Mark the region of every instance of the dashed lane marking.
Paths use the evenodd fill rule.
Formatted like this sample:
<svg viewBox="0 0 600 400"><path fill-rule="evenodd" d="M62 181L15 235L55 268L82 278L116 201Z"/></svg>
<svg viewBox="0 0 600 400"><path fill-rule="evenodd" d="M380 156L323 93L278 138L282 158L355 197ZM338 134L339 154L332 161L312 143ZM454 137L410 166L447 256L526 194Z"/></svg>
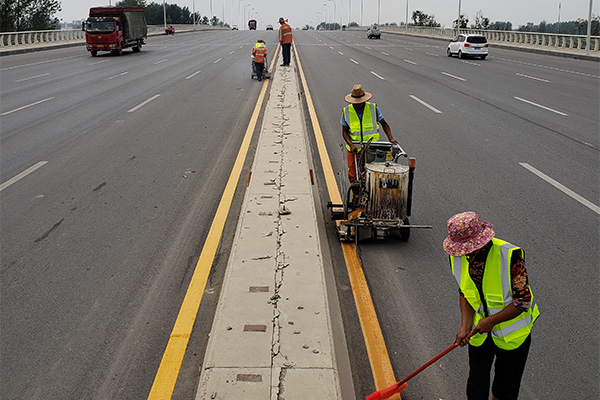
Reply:
<svg viewBox="0 0 600 400"><path fill-rule="evenodd" d="M430 105L416 96L412 95L409 96L414 100L418 102L432 111L436 113L441 114L442 112L436 108Z"/></svg>
<svg viewBox="0 0 600 400"><path fill-rule="evenodd" d="M5 112L0 114L0 116L3 116L11 114L36 105L46 102L55 98L56 97L51 97L23 106L18 108L10 111Z"/></svg>
<svg viewBox="0 0 600 400"><path fill-rule="evenodd" d="M152 101L161 96L159 95L161 94L157 94L136 106L129 110L128 109L128 113L130 113L134 112Z"/></svg>
<svg viewBox="0 0 600 400"><path fill-rule="evenodd" d="M27 176L43 166L49 162L47 161L40 161L31 167L12 178L8 180L0 185L0 191L1 191L8 187Z"/></svg>
<svg viewBox="0 0 600 400"><path fill-rule="evenodd" d="M553 109L539 104L519 97L513 97L518 100L526 103L546 110L564 116L568 116L568 114Z"/></svg>

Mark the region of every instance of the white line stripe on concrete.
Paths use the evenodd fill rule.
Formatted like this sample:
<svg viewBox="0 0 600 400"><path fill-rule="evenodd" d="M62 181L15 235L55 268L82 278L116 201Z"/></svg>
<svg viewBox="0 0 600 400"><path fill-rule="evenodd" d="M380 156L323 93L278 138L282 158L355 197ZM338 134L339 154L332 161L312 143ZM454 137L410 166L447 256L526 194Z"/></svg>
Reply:
<svg viewBox="0 0 600 400"><path fill-rule="evenodd" d="M389 56L390 54L385 52L382 52L380 53L386 56Z"/></svg>
<svg viewBox="0 0 600 400"><path fill-rule="evenodd" d="M345 54L341 52L339 50L338 53L339 54L343 56Z"/></svg>
<svg viewBox="0 0 600 400"><path fill-rule="evenodd" d="M89 66L96 65L103 63L105 63L109 61L110 60L101 60L103 61L99 61L93 62L88 64Z"/></svg>
<svg viewBox="0 0 600 400"><path fill-rule="evenodd" d="M48 161L40 161L31 167L12 178L5 182L0 185L0 191L1 191L20 180L30 174L44 165L48 163Z"/></svg>
<svg viewBox="0 0 600 400"><path fill-rule="evenodd" d="M355 60L354 59L350 59L350 61L358 65L359 63Z"/></svg>
<svg viewBox="0 0 600 400"><path fill-rule="evenodd" d="M160 96L160 94L157 94L145 101L136 106L128 111L128 113L130 113L134 112L140 108L144 106L154 100Z"/></svg>
<svg viewBox="0 0 600 400"><path fill-rule="evenodd" d="M550 81L548 80L536 77L522 74L518 73L516 73L516 75L522 77L535 80L544 82L549 83Z"/></svg>
<svg viewBox="0 0 600 400"><path fill-rule="evenodd" d="M370 73L374 75L380 79L383 80L385 80L385 78L373 71L370 71Z"/></svg>
<svg viewBox="0 0 600 400"><path fill-rule="evenodd" d="M475 66L480 66L482 65L474 62L462 60L459 60L463 63Z"/></svg>
<svg viewBox="0 0 600 400"><path fill-rule="evenodd" d="M49 97L51 98L44 99L34 103L20 107L16 109L2 113L0 116L4 116L33 106L43 103L50 100L54 99L56 97Z"/></svg>
<svg viewBox="0 0 600 400"><path fill-rule="evenodd" d="M432 111L436 113L441 114L442 112L436 108L430 105L424 101L413 95L410 95L411 98L416 101L423 105Z"/></svg>
<svg viewBox="0 0 600 400"><path fill-rule="evenodd" d="M182 55L186 55L191 53L191 51L187 51L187 52L182 53Z"/></svg>
<svg viewBox="0 0 600 400"><path fill-rule="evenodd" d="M201 72L200 70L199 70L185 78L187 80L192 78Z"/></svg>
<svg viewBox="0 0 600 400"><path fill-rule="evenodd" d="M235 53L235 51L232 51L228 54L231 55Z"/></svg>
<svg viewBox="0 0 600 400"><path fill-rule="evenodd" d="M564 116L568 116L568 114L555 110L550 108L533 102L528 100L523 99L519 97L513 97L518 100L538 107L544 109L558 114Z"/></svg>
<svg viewBox="0 0 600 400"><path fill-rule="evenodd" d="M365 46L365 48L371 50L371 48L367 46Z"/></svg>
<svg viewBox="0 0 600 400"><path fill-rule="evenodd" d="M447 76L451 77L458 80L465 81L467 80L465 79L460 77L444 72L441 73Z"/></svg>
<svg viewBox="0 0 600 400"><path fill-rule="evenodd" d="M162 63L166 61L167 61L167 59L164 59L160 60L154 63L154 65Z"/></svg>
<svg viewBox="0 0 600 400"><path fill-rule="evenodd" d="M14 66L5 68L1 68L0 71L3 71L15 69L32 66L48 63L52 62L65 60L78 57L84 57L80 55L76 55L78 56L71 56L62 58L54 59L43 61L32 63Z"/></svg>
<svg viewBox="0 0 600 400"><path fill-rule="evenodd" d="M213 62L215 64L221 61L223 59L221 58L218 59Z"/></svg>
<svg viewBox="0 0 600 400"><path fill-rule="evenodd" d="M595 212L600 215L600 207L589 201L555 180L528 164L526 163L519 163L519 164L545 181L549 183L561 191Z"/></svg>
<svg viewBox="0 0 600 400"><path fill-rule="evenodd" d="M403 60L403 61L414 65L418 65L417 63L406 59Z"/></svg>
<svg viewBox="0 0 600 400"><path fill-rule="evenodd" d="M120 74L115 75L105 79L106 80L111 80L118 77L123 76L129 73L127 72L127 71Z"/></svg>
<svg viewBox="0 0 600 400"><path fill-rule="evenodd" d="M44 74L38 75L27 78L22 79L14 81L16 82L14 83L18 83L30 80L35 79L46 76L50 75L48 74L50 73L46 73Z"/></svg>

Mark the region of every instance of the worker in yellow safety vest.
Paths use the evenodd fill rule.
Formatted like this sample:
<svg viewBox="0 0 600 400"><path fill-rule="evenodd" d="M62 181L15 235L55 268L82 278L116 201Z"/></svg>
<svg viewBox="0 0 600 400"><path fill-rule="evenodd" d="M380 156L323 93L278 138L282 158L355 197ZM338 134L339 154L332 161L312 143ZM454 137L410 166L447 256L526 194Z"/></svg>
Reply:
<svg viewBox="0 0 600 400"><path fill-rule="evenodd" d="M444 250L449 254L452 272L459 286L459 302L461 314L461 326L455 337L455 344L462 346L469 344L469 375L467 383L467 400L489 399L491 368L495 358L495 373L491 390L493 400L517 399L522 376L530 348L532 327L539 314L538 306L535 302L530 288L522 249L496 237L492 224L480 220L475 212L470 211L454 215L447 222L448 235L443 244Z"/></svg>
<svg viewBox="0 0 600 400"><path fill-rule="evenodd" d="M293 39L292 29L290 25L286 21L282 16L279 19L280 26L279 31L279 42L282 48L282 54L283 62L280 66L290 66L291 50L291 46Z"/></svg>
<svg viewBox="0 0 600 400"><path fill-rule="evenodd" d="M376 104L368 101L374 96L370 93L365 91L360 84L355 84L350 94L345 96L345 101L350 104L343 109L341 121L343 138L346 143L347 152L348 176L351 183L357 180L356 165L356 155L361 149L351 142L367 142L371 139L374 141L379 141L380 126L391 143L398 144L398 141L393 138L391 128L384 118Z"/></svg>

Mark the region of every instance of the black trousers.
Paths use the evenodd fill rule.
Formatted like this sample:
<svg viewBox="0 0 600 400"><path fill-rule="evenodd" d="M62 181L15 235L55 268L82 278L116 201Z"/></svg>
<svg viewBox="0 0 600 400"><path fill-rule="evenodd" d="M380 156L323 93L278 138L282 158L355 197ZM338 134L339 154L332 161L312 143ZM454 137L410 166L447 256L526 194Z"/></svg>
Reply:
<svg viewBox="0 0 600 400"><path fill-rule="evenodd" d="M255 62L256 73L257 77L258 80L262 80L264 67L264 63L259 63Z"/></svg>
<svg viewBox="0 0 600 400"><path fill-rule="evenodd" d="M492 393L498 400L516 400L518 397L522 375L525 367L531 343L531 334L517 349L511 350L504 350L497 347L494 343L491 335L490 334L482 345L477 347L469 345L468 349L469 353L469 376L467 384L467 396L468 400L488 400L490 388L490 375L491 369L495 357L494 378L492 385Z"/></svg>
<svg viewBox="0 0 600 400"><path fill-rule="evenodd" d="M284 65L288 65L290 64L291 52L291 43L285 43L287 44L282 44L282 53L283 63Z"/></svg>

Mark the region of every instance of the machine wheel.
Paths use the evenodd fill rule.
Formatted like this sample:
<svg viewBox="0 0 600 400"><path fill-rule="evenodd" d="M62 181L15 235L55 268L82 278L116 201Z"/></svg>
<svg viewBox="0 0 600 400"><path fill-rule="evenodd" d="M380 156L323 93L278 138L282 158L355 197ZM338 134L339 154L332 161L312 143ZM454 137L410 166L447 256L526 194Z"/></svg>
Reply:
<svg viewBox="0 0 600 400"><path fill-rule="evenodd" d="M408 241L410 236L410 228L406 227L400 227L399 229L400 237L402 241ZM403 221L404 226L405 225L409 225L409 220L407 216Z"/></svg>
<svg viewBox="0 0 600 400"><path fill-rule="evenodd" d="M96 57L97 55L97 51L95 50L91 50L93 51L90 51L92 57Z"/></svg>

